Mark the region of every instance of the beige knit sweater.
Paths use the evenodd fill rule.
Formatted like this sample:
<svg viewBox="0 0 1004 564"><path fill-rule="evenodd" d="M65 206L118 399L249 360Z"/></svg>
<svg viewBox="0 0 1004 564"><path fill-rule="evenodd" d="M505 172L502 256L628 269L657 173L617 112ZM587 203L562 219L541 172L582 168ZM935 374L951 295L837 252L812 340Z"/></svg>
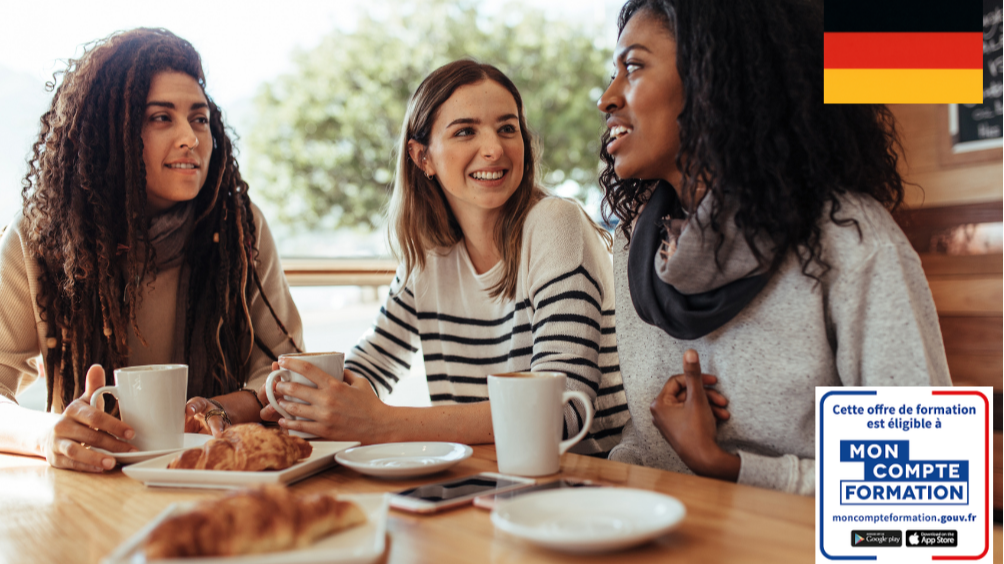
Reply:
<svg viewBox="0 0 1004 564"><path fill-rule="evenodd" d="M39 266L35 258L27 253L22 228L23 214L17 213L0 239L0 403L16 401L16 395L40 376L36 364L46 352L47 324L41 320L37 303ZM130 365L170 363L174 346L176 301L180 267L159 273L152 285L145 284L141 308L137 315L137 323L149 346L144 347L133 332L129 334ZM302 324L281 267L275 244L263 215L257 207L252 204L257 232L258 260L257 268L266 294L276 313L300 348L303 349ZM257 291L249 307L256 334L277 355L295 351L275 322ZM251 357L252 369L246 387L258 389L271 370L271 360L255 346ZM54 394L52 411L61 412L64 406L59 404L58 394Z"/></svg>

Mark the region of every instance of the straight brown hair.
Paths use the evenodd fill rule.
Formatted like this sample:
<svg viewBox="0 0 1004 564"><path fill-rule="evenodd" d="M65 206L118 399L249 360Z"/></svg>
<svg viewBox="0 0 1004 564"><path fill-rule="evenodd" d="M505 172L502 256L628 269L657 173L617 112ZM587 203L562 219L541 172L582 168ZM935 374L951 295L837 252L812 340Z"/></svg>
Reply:
<svg viewBox="0 0 1004 564"><path fill-rule="evenodd" d="M517 105L519 127L524 146L524 164L522 181L514 193L505 203L494 228L494 242L501 255L503 264L502 277L489 290L490 298L514 299L521 251L523 226L530 209L548 194L538 184L534 142L526 123L522 99L516 87L509 78L494 66L464 59L449 63L437 69L424 79L411 99L405 116L399 145L396 176L388 213L391 245L394 253L406 265L406 281L415 269L424 269L428 252L448 250L463 240L463 233L436 178L428 178L409 156L408 147L409 139L428 147L433 125L440 108L458 88L488 80L495 82L511 93Z"/></svg>

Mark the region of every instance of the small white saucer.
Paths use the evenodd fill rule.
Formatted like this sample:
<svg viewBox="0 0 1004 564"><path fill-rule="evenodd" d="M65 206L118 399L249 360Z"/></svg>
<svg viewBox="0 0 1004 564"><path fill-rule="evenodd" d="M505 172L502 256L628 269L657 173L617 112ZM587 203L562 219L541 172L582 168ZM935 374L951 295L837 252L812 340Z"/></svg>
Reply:
<svg viewBox="0 0 1004 564"><path fill-rule="evenodd" d="M184 439L184 447L166 449L151 451L138 451L119 453L110 452L104 449L94 447L90 447L95 451L114 457L118 463L123 465L141 462L167 454L178 451L187 449L200 447L213 438L212 435L191 433L186 433Z"/></svg>
<svg viewBox="0 0 1004 564"><path fill-rule="evenodd" d="M581 554L619 550L647 542L671 530L682 521L686 513L684 505L676 498L651 491L616 487L551 489L524 495L498 505L491 513L491 519L496 528L532 543L556 550Z"/></svg>
<svg viewBox="0 0 1004 564"><path fill-rule="evenodd" d="M405 442L370 445L353 448L337 453L335 458L338 463L366 475L389 478L404 478L425 475L444 470L471 456L474 452L469 446L456 443L442 442Z"/></svg>

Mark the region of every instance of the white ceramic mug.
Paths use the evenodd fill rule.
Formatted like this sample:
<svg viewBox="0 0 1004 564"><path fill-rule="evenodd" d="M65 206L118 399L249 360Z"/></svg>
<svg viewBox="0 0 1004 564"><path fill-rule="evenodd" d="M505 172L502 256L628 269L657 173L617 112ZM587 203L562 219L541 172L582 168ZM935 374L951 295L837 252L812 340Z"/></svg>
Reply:
<svg viewBox="0 0 1004 564"><path fill-rule="evenodd" d="M184 447L185 409L188 381L188 366L181 364L163 364L120 368L114 371L116 385L100 387L89 399L94 408L104 409L104 393L112 394L118 402L121 419L135 431L134 439L127 441L141 451L153 451Z"/></svg>
<svg viewBox="0 0 1004 564"><path fill-rule="evenodd" d="M294 358L305 361L330 375L339 381L343 381L344 359L344 353L336 352L329 352L325 353L298 353L281 355L280 358ZM315 384L301 374L282 368L271 373L266 380L266 391L270 405L282 416L291 420L308 420L304 418L292 416L279 405L274 390L274 383L277 378L286 382L292 382L315 388ZM298 431L290 431L290 434L304 438L318 438L314 434ZM307 404L307 402L288 396L281 397L285 401Z"/></svg>
<svg viewBox="0 0 1004 564"><path fill-rule="evenodd" d="M526 372L489 375L487 380L499 473L526 476L541 476L557 473L560 468L560 455L584 438L592 424L594 412L590 398L582 391L565 391L567 376L559 372ZM564 404L574 399L579 400L586 411L582 428L578 434L566 440L561 440L564 417Z"/></svg>

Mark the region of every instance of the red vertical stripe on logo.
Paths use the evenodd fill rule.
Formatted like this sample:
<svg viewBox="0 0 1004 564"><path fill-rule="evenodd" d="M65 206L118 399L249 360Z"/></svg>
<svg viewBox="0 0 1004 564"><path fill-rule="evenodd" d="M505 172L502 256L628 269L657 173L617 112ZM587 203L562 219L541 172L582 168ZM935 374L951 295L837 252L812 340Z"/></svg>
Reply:
<svg viewBox="0 0 1004 564"><path fill-rule="evenodd" d="M981 554L973 555L945 556L935 555L931 557L933 561L952 560L982 560L988 552L990 547L990 512L991 508L990 489L990 474L991 470L989 465L990 439L990 411L989 400L983 393L976 391L960 391L932 390L931 394L936 396L961 395L967 395L978 396L984 401L985 409L984 425L985 429L984 447L985 473L984 491L986 499L984 532L985 530L985 546Z"/></svg>

